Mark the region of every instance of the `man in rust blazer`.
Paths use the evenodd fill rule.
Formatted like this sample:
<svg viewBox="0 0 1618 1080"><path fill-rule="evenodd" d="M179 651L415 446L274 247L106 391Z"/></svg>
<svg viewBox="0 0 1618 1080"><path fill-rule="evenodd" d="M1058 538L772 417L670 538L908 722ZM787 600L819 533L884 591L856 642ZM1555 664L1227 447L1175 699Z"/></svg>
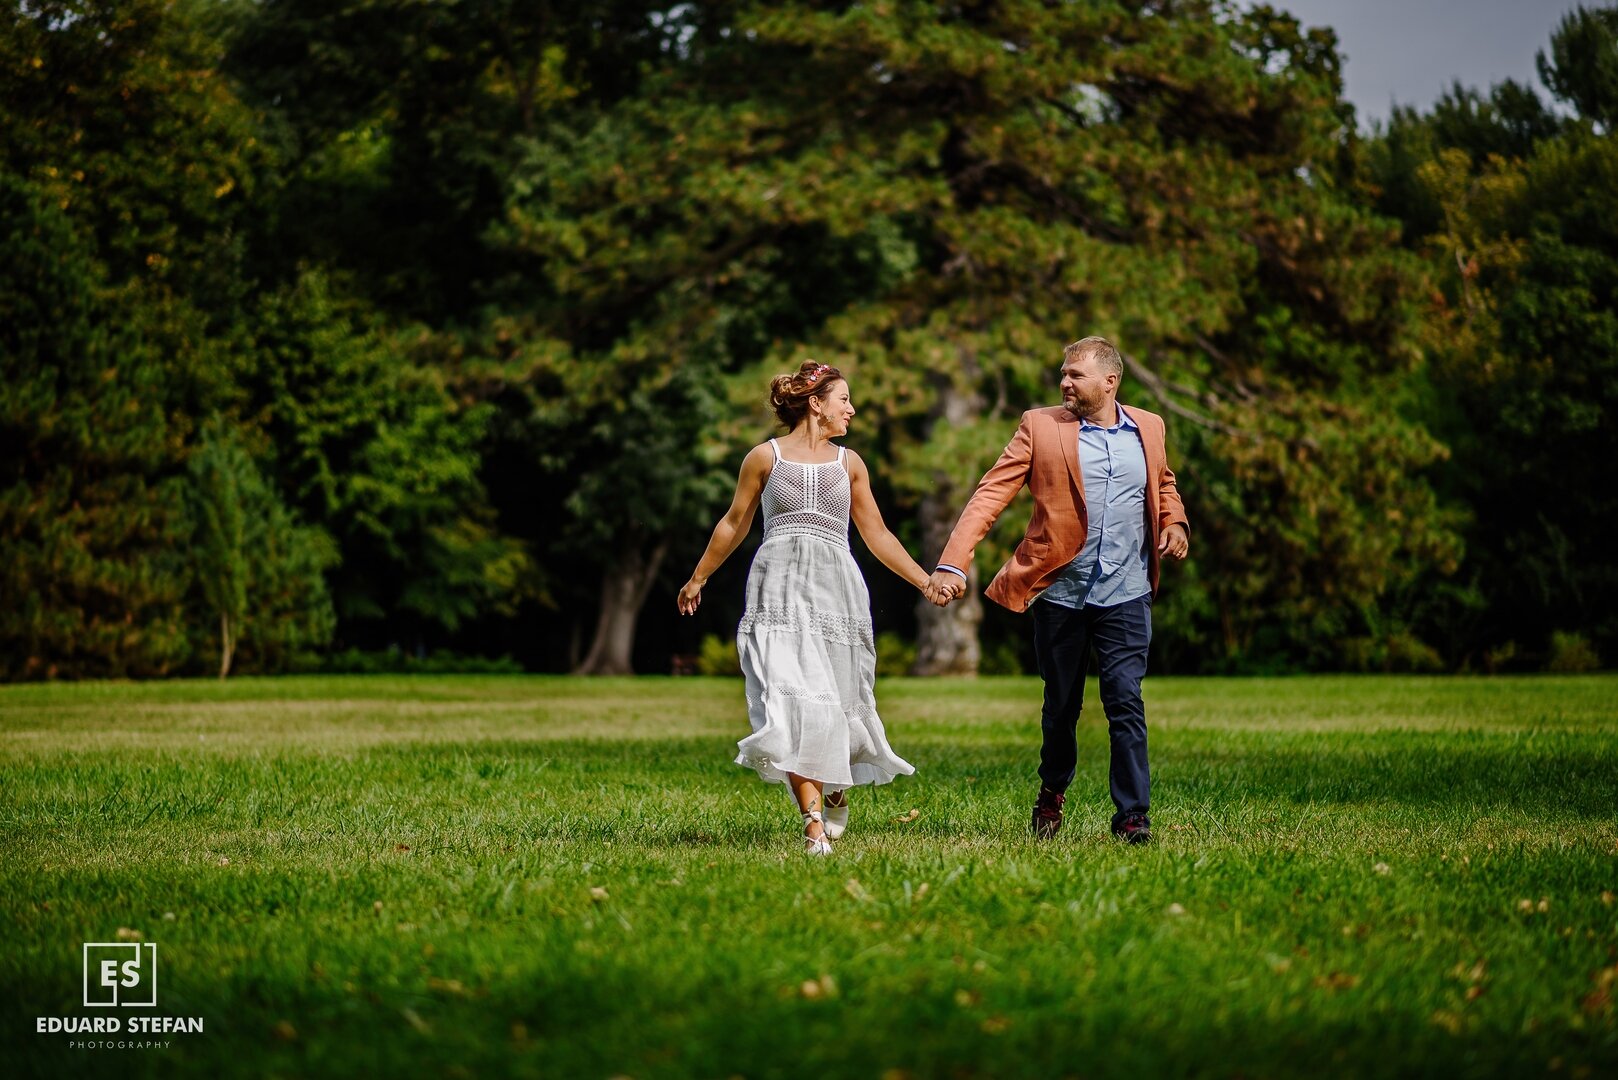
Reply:
<svg viewBox="0 0 1618 1080"><path fill-rule="evenodd" d="M1150 841L1147 738L1140 684L1146 670L1151 631L1151 603L1158 586L1161 557L1183 559L1188 551L1188 526L1174 476L1167 464L1164 421L1154 413L1116 403L1123 366L1119 351L1103 337L1089 337L1065 347L1061 373L1062 406L1026 411L1013 439L980 482L954 528L933 577L939 604L962 596L975 548L1024 484L1031 490L1035 504L1025 537L985 591L989 599L1011 610L1033 614L1036 654L1043 683L1041 783L1031 822L1036 837L1051 839L1060 827L1065 793L1077 770L1076 728L1090 652L1095 652L1100 673L1100 697L1110 726L1113 834L1133 844Z"/></svg>

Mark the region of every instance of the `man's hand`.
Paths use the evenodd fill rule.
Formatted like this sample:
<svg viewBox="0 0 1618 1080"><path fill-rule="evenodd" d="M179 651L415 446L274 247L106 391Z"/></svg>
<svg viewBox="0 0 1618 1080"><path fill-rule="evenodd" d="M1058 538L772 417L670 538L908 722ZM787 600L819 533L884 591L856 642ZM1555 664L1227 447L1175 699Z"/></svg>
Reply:
<svg viewBox="0 0 1618 1080"><path fill-rule="evenodd" d="M1158 550L1160 554L1182 561L1188 554L1189 547L1187 530L1181 524L1175 523L1165 529L1160 539Z"/></svg>
<svg viewBox="0 0 1618 1080"><path fill-rule="evenodd" d="M944 570L935 570L929 581L929 598L936 606L944 607L965 593L965 581L960 575Z"/></svg>

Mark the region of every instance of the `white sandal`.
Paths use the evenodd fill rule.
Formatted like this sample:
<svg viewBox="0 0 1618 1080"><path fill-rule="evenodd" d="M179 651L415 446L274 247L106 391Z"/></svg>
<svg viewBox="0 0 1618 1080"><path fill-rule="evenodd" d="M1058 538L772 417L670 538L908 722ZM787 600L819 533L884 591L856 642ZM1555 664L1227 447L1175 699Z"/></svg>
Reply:
<svg viewBox="0 0 1618 1080"><path fill-rule="evenodd" d="M846 791L839 791L826 796L823 829L827 838L831 840L840 839L846 830L849 814L849 805ZM830 801L833 796L840 798L843 802L835 804Z"/></svg>
<svg viewBox="0 0 1618 1080"><path fill-rule="evenodd" d="M805 854L819 856L831 855L833 851L831 844L825 833L825 825L822 815L819 811L811 811L802 813L805 830ZM811 823L818 823L822 825L822 835L818 837L812 837L808 835L808 829Z"/></svg>

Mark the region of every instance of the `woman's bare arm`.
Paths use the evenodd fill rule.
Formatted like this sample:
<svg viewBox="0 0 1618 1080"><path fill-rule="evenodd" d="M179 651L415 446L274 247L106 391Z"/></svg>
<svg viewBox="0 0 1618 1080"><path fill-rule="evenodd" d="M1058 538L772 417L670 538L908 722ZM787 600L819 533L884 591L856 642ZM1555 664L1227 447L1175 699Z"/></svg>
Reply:
<svg viewBox="0 0 1618 1080"><path fill-rule="evenodd" d="M754 447L744 459L731 506L715 526L706 549L686 585L680 591L676 604L682 614L693 614L699 605L701 591L707 580L723 563L747 535L761 498L762 490L774 465L774 454L768 443Z"/></svg>
<svg viewBox="0 0 1618 1080"><path fill-rule="evenodd" d="M927 592L930 577L913 558L894 534L887 528L871 491L868 469L858 454L850 450L845 457L851 483L851 512L853 520L868 548L888 568L923 592Z"/></svg>

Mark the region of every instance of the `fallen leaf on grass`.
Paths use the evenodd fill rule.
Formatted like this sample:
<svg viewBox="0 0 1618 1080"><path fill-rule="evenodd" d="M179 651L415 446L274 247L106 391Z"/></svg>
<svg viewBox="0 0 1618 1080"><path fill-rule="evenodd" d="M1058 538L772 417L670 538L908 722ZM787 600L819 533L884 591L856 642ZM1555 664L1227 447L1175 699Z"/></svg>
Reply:
<svg viewBox="0 0 1618 1080"><path fill-rule="evenodd" d="M1178 903L1171 903L1166 910L1166 913L1173 916L1181 916L1186 914L1186 909Z"/></svg>
<svg viewBox="0 0 1618 1080"><path fill-rule="evenodd" d="M1334 971L1326 975L1314 977L1313 984L1316 988L1325 989L1333 991L1354 988L1360 980L1358 975Z"/></svg>
<svg viewBox="0 0 1618 1080"><path fill-rule="evenodd" d="M468 990L460 980L454 979L444 979L436 977L428 977L427 984L429 989L442 992L456 996L469 996Z"/></svg>
<svg viewBox="0 0 1618 1080"><path fill-rule="evenodd" d="M396 843L394 850L400 852L408 852L411 850L410 846L402 843Z"/></svg>
<svg viewBox="0 0 1618 1080"><path fill-rule="evenodd" d="M837 996L837 985L835 979L829 974L824 974L817 979L811 980L804 980L799 987L799 994L804 998L810 1000L828 999Z"/></svg>
<svg viewBox="0 0 1618 1080"><path fill-rule="evenodd" d="M1373 871L1379 875L1387 875L1391 873L1391 867L1386 862L1377 862L1373 867Z"/></svg>
<svg viewBox="0 0 1618 1080"><path fill-rule="evenodd" d="M979 1004L981 1000L980 992L963 988L956 991L954 997L955 1003L962 1008L968 1008Z"/></svg>
<svg viewBox="0 0 1618 1080"><path fill-rule="evenodd" d="M894 817L890 820L897 823L907 823L912 822L919 818L921 811L917 808L913 808L905 814L902 814Z"/></svg>
<svg viewBox="0 0 1618 1080"><path fill-rule="evenodd" d="M862 903L870 902L872 898L857 879L850 878L845 882L844 891L855 900Z"/></svg>
<svg viewBox="0 0 1618 1080"><path fill-rule="evenodd" d="M140 931L127 927L120 927L115 931L115 936L118 941L141 941L143 936Z"/></svg>
<svg viewBox="0 0 1618 1080"><path fill-rule="evenodd" d="M1609 906L1613 905L1616 898L1614 892L1605 889L1600 896L1601 902L1605 905Z"/></svg>
<svg viewBox="0 0 1618 1080"><path fill-rule="evenodd" d="M400 1010L401 1015L418 1033L429 1034L431 1030L430 1026L412 1008L406 1007Z"/></svg>
<svg viewBox="0 0 1618 1080"><path fill-rule="evenodd" d="M598 903L606 901L609 897L608 891L605 887L593 886L589 891L592 902Z"/></svg>
<svg viewBox="0 0 1618 1080"><path fill-rule="evenodd" d="M991 1035L999 1035L1009 1029L1011 1022L1006 1017L996 1015L985 1019L980 1026L983 1033Z"/></svg>
<svg viewBox="0 0 1618 1080"><path fill-rule="evenodd" d="M1452 1035L1460 1035L1464 1027L1464 1021L1458 1013L1448 1010L1441 1010L1435 1012L1431 1018L1431 1022L1437 1026L1442 1027Z"/></svg>
<svg viewBox="0 0 1618 1080"><path fill-rule="evenodd" d="M291 1023L285 1020L281 1020L275 1024L272 1030L272 1034L277 1040L289 1042L297 1039L297 1032Z"/></svg>

